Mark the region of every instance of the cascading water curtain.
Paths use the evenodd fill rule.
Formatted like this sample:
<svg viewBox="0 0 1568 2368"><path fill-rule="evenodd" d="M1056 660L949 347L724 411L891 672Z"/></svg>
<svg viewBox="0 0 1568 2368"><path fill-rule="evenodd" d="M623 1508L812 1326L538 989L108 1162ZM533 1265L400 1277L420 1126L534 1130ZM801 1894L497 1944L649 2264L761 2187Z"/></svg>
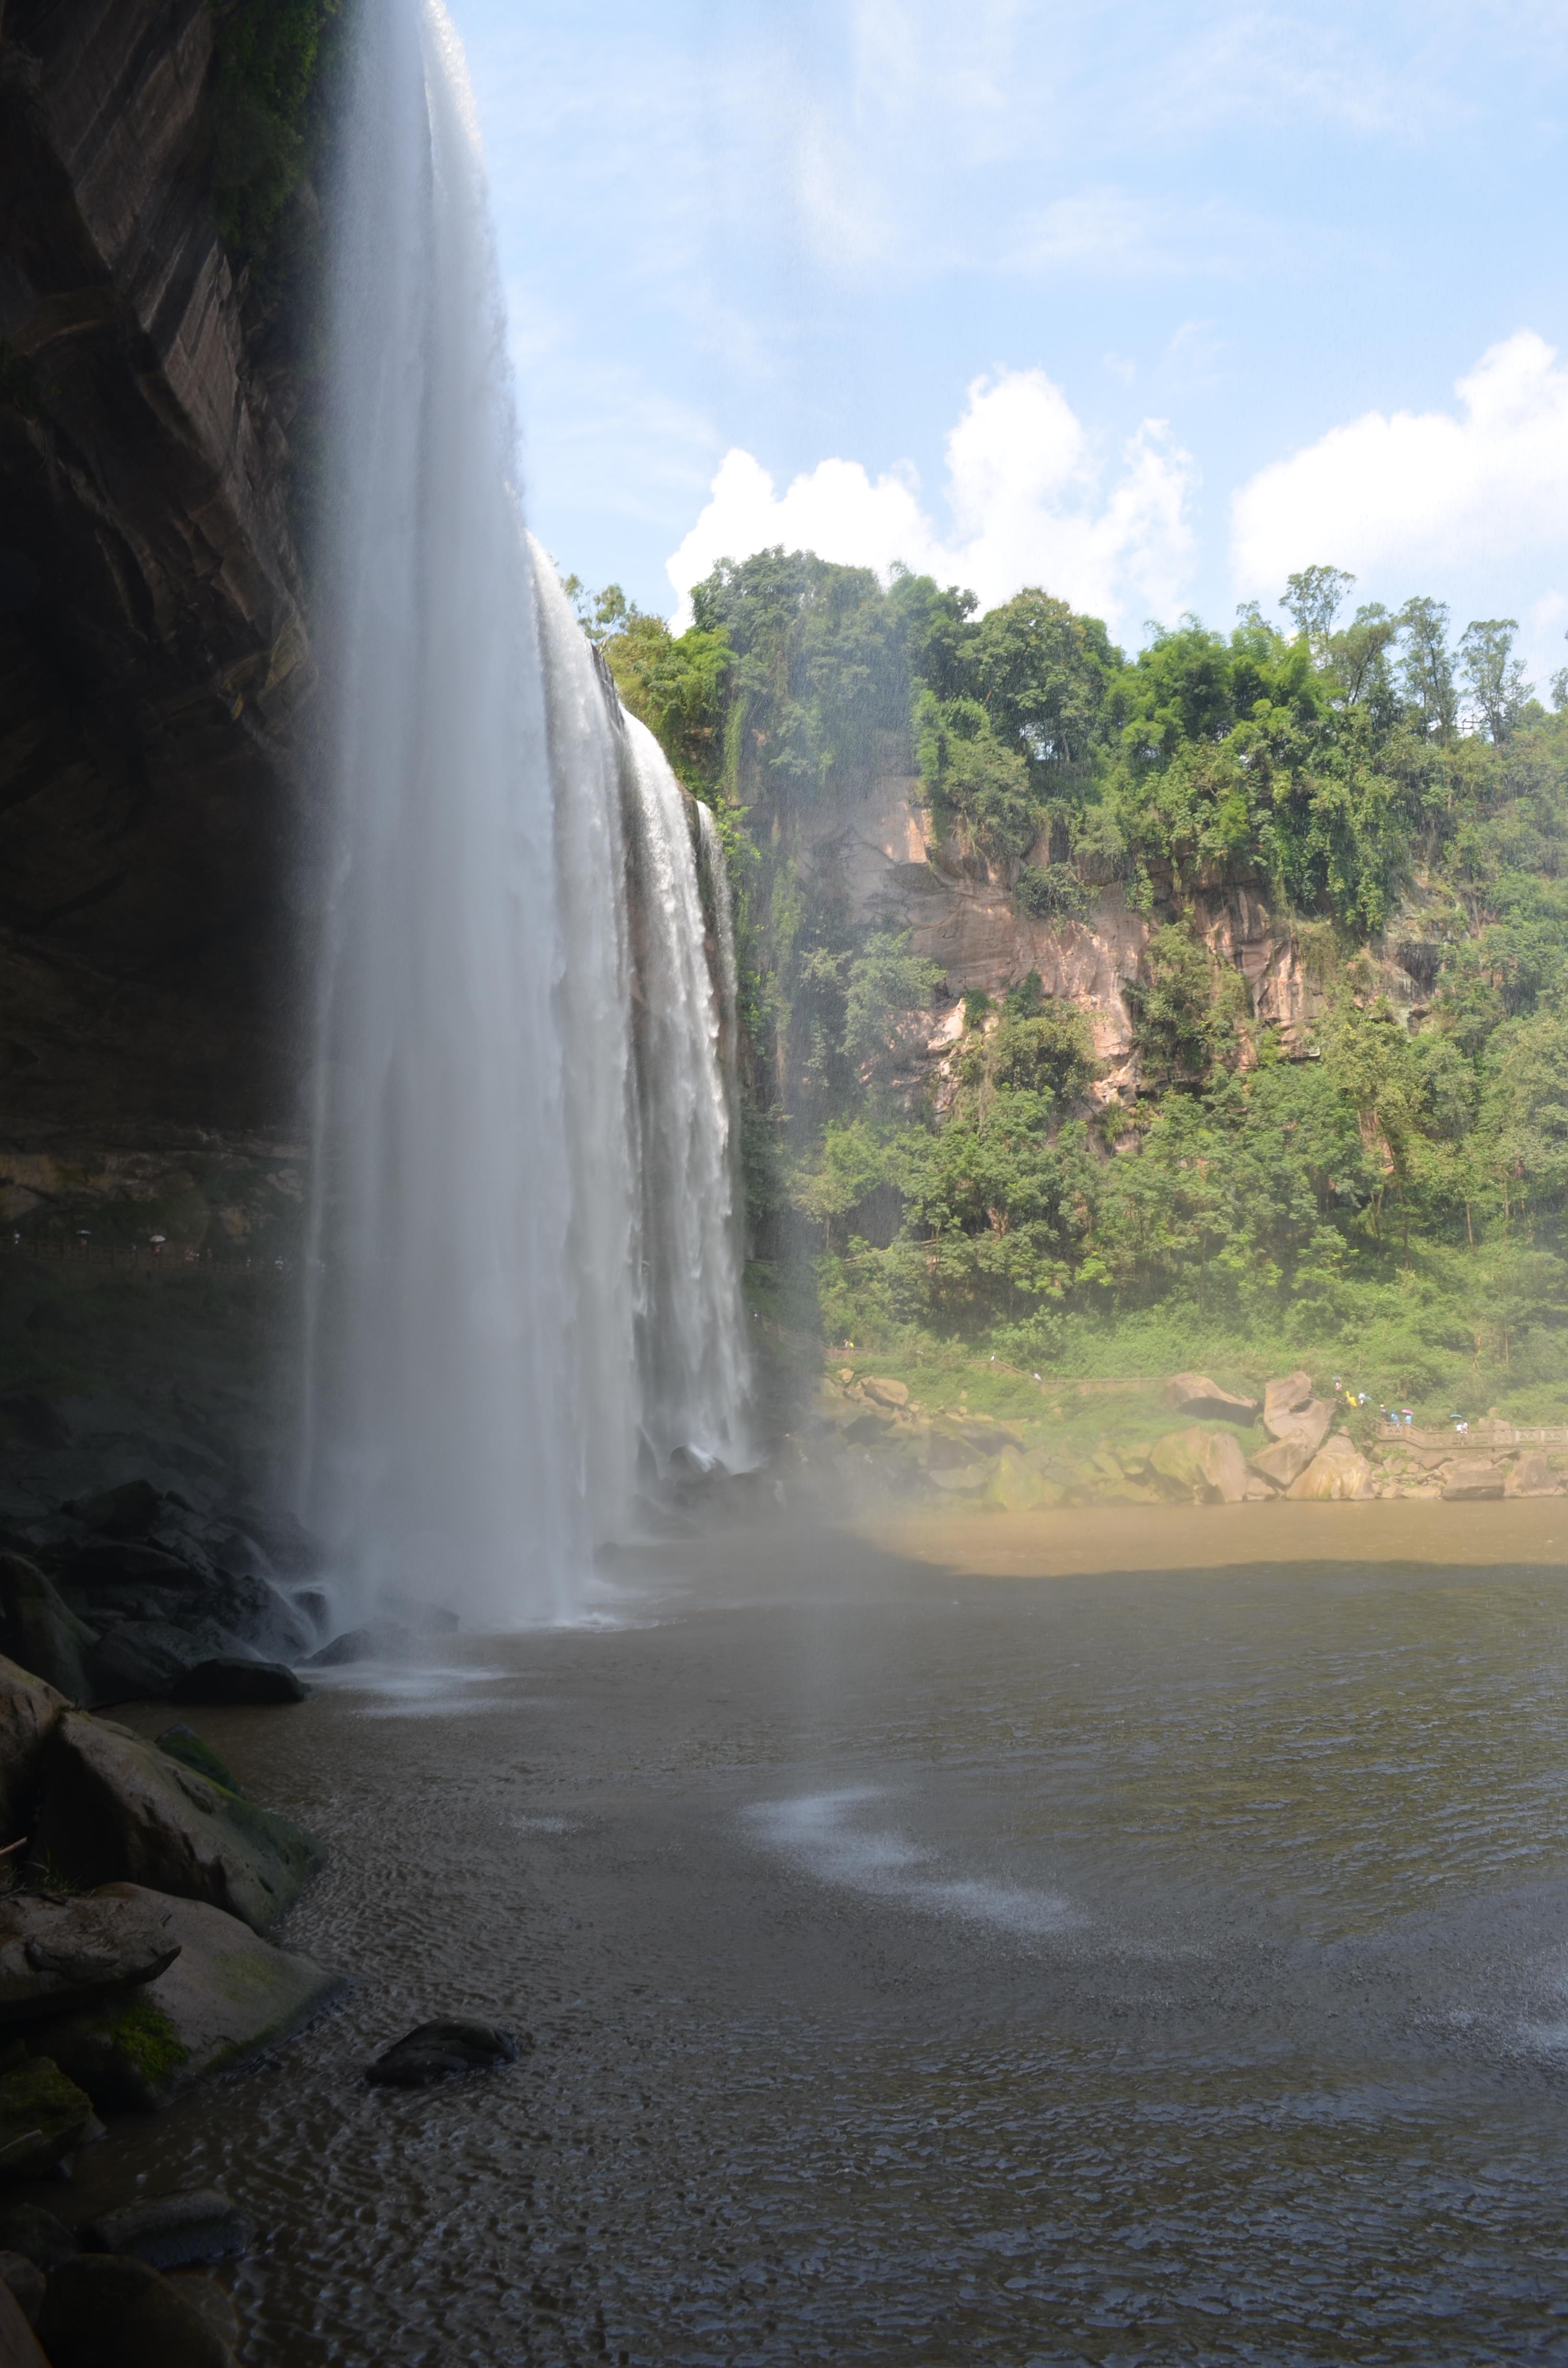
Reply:
<svg viewBox="0 0 1568 2368"><path fill-rule="evenodd" d="M722 857L709 849L710 897L722 910L710 962L694 835L701 830L652 738L622 714L549 565L522 532L504 327L477 139L457 40L436 0L369 0L361 6L335 217L329 508L324 562L332 851L320 1002L309 1319L309 1407L301 1508L363 1601L441 1601L478 1622L568 1617L580 1608L594 1543L626 1520L638 1481L665 1476L685 1447L699 1465L745 1462L746 1339L740 1299L733 1092L733 971Z"/></svg>
<svg viewBox="0 0 1568 2368"><path fill-rule="evenodd" d="M576 1176L574 1255L587 1263L578 1338L597 1416L582 1463L596 1505L625 1506L634 1483L717 1467L735 1472L753 1461L744 1422L751 1372L740 1283L742 1249L736 1095L737 981L727 871L710 816L683 791L652 734L627 715L577 624L549 560L535 552L558 806L562 913L572 953L560 990L566 1044L592 1051L567 1063L569 1131Z"/></svg>
<svg viewBox="0 0 1568 2368"><path fill-rule="evenodd" d="M307 1516L367 1596L437 1600L495 1622L569 1614L577 1605L588 1553L574 1459L585 1412L571 1355L574 1315L566 1259L571 1178L555 992L559 966L554 824L532 580L513 487L514 439L499 295L477 138L455 36L438 6L380 0L361 10L337 200L326 617L335 851L323 987Z"/></svg>
<svg viewBox="0 0 1568 2368"><path fill-rule="evenodd" d="M703 808L686 799L657 742L641 722L626 720L637 978L634 1034L640 1218L634 1277L643 1455L661 1477L675 1469L743 1468L752 1461L744 1421L751 1374L740 1282L739 1178L733 1090L734 967L722 853ZM699 867L701 848L717 919L711 951Z"/></svg>

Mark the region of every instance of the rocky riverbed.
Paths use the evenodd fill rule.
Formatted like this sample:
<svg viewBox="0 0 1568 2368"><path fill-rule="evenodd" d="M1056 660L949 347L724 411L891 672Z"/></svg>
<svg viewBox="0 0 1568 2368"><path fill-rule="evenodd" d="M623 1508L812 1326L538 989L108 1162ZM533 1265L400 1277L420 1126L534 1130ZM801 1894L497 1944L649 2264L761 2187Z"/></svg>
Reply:
<svg viewBox="0 0 1568 2368"><path fill-rule="evenodd" d="M1156 1391L1131 1385L1129 1398L1094 1398L1107 1417L1096 1436L1079 1393L1096 1385L1037 1385L1038 1404L1016 1417L960 1406L929 1410L908 1380L844 1366L823 1380L812 1415L789 1444L795 1464L811 1480L854 1493L892 1493L907 1504L962 1505L1020 1513L1060 1507L1374 1500L1388 1497L1478 1502L1562 1495L1568 1487L1568 1445L1548 1448L1519 1440L1509 1424L1479 1423L1468 1433L1375 1428L1334 1396L1319 1394L1305 1370L1267 1381L1253 1394L1226 1386L1198 1372L1175 1374Z"/></svg>

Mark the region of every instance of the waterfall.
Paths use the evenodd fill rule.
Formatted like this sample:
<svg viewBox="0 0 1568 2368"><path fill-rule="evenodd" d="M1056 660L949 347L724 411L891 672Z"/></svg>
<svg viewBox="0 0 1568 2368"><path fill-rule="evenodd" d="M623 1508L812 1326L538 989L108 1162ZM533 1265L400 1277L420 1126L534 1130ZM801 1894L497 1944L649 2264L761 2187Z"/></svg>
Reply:
<svg viewBox="0 0 1568 2368"><path fill-rule="evenodd" d="M594 1543L631 1518L634 1489L708 1459L744 1463L746 1349L738 1277L733 1077L734 977L722 856L649 735L619 710L549 566L522 531L504 324L479 147L459 43L437 0L368 0L360 6L335 214L328 495L322 556L328 850L317 1022L301 1509L358 1600L443 1601L478 1623L568 1617L580 1608Z"/></svg>
<svg viewBox="0 0 1568 2368"><path fill-rule="evenodd" d="M633 873L642 889L632 905L636 939L637 1163L641 1186L636 1299L644 1451L661 1474L677 1456L703 1469L747 1460L739 1419L748 1383L744 1326L728 1315L739 1300L733 1064L722 1059L722 1034L734 1024L734 962L722 850L705 808L687 803L656 741L641 722L626 720ZM706 929L698 857L716 888L718 992L705 946Z"/></svg>

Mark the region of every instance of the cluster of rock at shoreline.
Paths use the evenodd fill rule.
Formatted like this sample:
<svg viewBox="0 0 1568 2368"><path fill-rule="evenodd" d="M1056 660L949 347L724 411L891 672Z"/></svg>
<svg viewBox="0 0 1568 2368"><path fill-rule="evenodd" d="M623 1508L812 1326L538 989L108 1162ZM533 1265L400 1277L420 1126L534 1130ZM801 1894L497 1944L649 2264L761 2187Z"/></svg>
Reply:
<svg viewBox="0 0 1568 2368"><path fill-rule="evenodd" d="M1102 1438L1090 1455L1072 1455L1018 1425L985 1414L926 1414L903 1382L845 1370L821 1391L810 1447L816 1458L932 1500L1019 1511L1089 1503L1173 1504L1434 1498L1460 1501L1557 1495L1568 1490L1568 1458L1528 1448L1406 1434L1362 1451L1343 1428L1344 1406L1315 1395L1312 1376L1303 1371L1267 1383L1261 1400L1231 1391L1196 1372L1173 1376L1162 1392L1171 1427L1151 1422L1147 1436L1131 1441ZM1260 1426L1267 1442L1248 1453L1237 1433Z"/></svg>
<svg viewBox="0 0 1568 2368"><path fill-rule="evenodd" d="M0 1829L12 1889L0 1894L0 2180L68 2179L75 2153L103 2131L99 2115L162 2107L199 2078L290 2032L343 1987L340 1978L264 1937L324 1858L309 1833L251 1800L213 1752L182 1724L149 1743L120 1725L75 1707L60 1690L12 1661L0 1659ZM54 2362L54 2368L223 2368L238 2335L228 2298L163 2273L243 2249L244 2227L223 2197L140 2198L74 2237L54 2215L0 2202L0 2358Z"/></svg>
<svg viewBox="0 0 1568 2368"><path fill-rule="evenodd" d="M265 1937L324 1858L310 1833L252 1800L210 1748L181 1723L149 1742L119 1723L81 1709L31 1671L0 1658L0 1878L15 1886L0 1892L0 2362L51 2368L232 2368L240 2334L231 2298L213 2279L190 2272L247 2248L245 2224L226 2197L211 2190L135 2197L74 2233L57 2214L5 2196L10 2181L69 2180L76 2152L104 2132L100 2116L164 2107L197 2080L290 2033L346 1987L342 1978ZM385 2051L365 2076L377 2086L410 2089L515 2062L526 2041L480 2022L426 2023Z"/></svg>
<svg viewBox="0 0 1568 2368"><path fill-rule="evenodd" d="M304 1543L273 1537L267 1543L235 1521L199 1513L180 1495L137 1478L84 1498L67 1501L43 1516L0 1531L0 1651L49 1679L74 1702L96 1704L146 1698L204 1702L299 1698L301 1691L286 1666L320 1644L322 1600L303 1586L288 1587L279 1567L293 1544L295 1572L306 1564ZM269 1682L244 1671L269 1660L276 1669Z"/></svg>

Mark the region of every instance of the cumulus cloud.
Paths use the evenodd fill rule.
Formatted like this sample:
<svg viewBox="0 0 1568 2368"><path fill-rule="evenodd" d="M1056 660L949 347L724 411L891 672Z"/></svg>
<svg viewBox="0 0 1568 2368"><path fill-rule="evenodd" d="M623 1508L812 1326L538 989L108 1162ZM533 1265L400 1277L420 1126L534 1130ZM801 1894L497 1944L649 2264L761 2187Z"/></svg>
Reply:
<svg viewBox="0 0 1568 2368"><path fill-rule="evenodd" d="M1276 593L1290 571L1321 560L1382 580L1496 572L1498 564L1560 549L1568 538L1568 371L1557 366L1557 353L1532 331L1522 331L1488 349L1457 386L1458 411L1369 413L1253 476L1233 497L1232 526L1233 560L1239 588L1245 593Z"/></svg>
<svg viewBox="0 0 1568 2368"><path fill-rule="evenodd" d="M888 571L895 562L973 588L987 608L1028 584L1039 584L1119 627L1177 606L1191 559L1192 535L1187 511L1196 469L1160 421L1146 420L1109 472L1060 388L1040 370L1002 371L970 384L964 412L946 441L948 530L944 535L924 505L918 474L907 462L873 478L858 461L830 458L794 478L781 494L761 461L739 448L726 454L694 527L666 565L684 619L689 615L689 590L722 558L741 559L773 544L814 551L824 559Z"/></svg>

